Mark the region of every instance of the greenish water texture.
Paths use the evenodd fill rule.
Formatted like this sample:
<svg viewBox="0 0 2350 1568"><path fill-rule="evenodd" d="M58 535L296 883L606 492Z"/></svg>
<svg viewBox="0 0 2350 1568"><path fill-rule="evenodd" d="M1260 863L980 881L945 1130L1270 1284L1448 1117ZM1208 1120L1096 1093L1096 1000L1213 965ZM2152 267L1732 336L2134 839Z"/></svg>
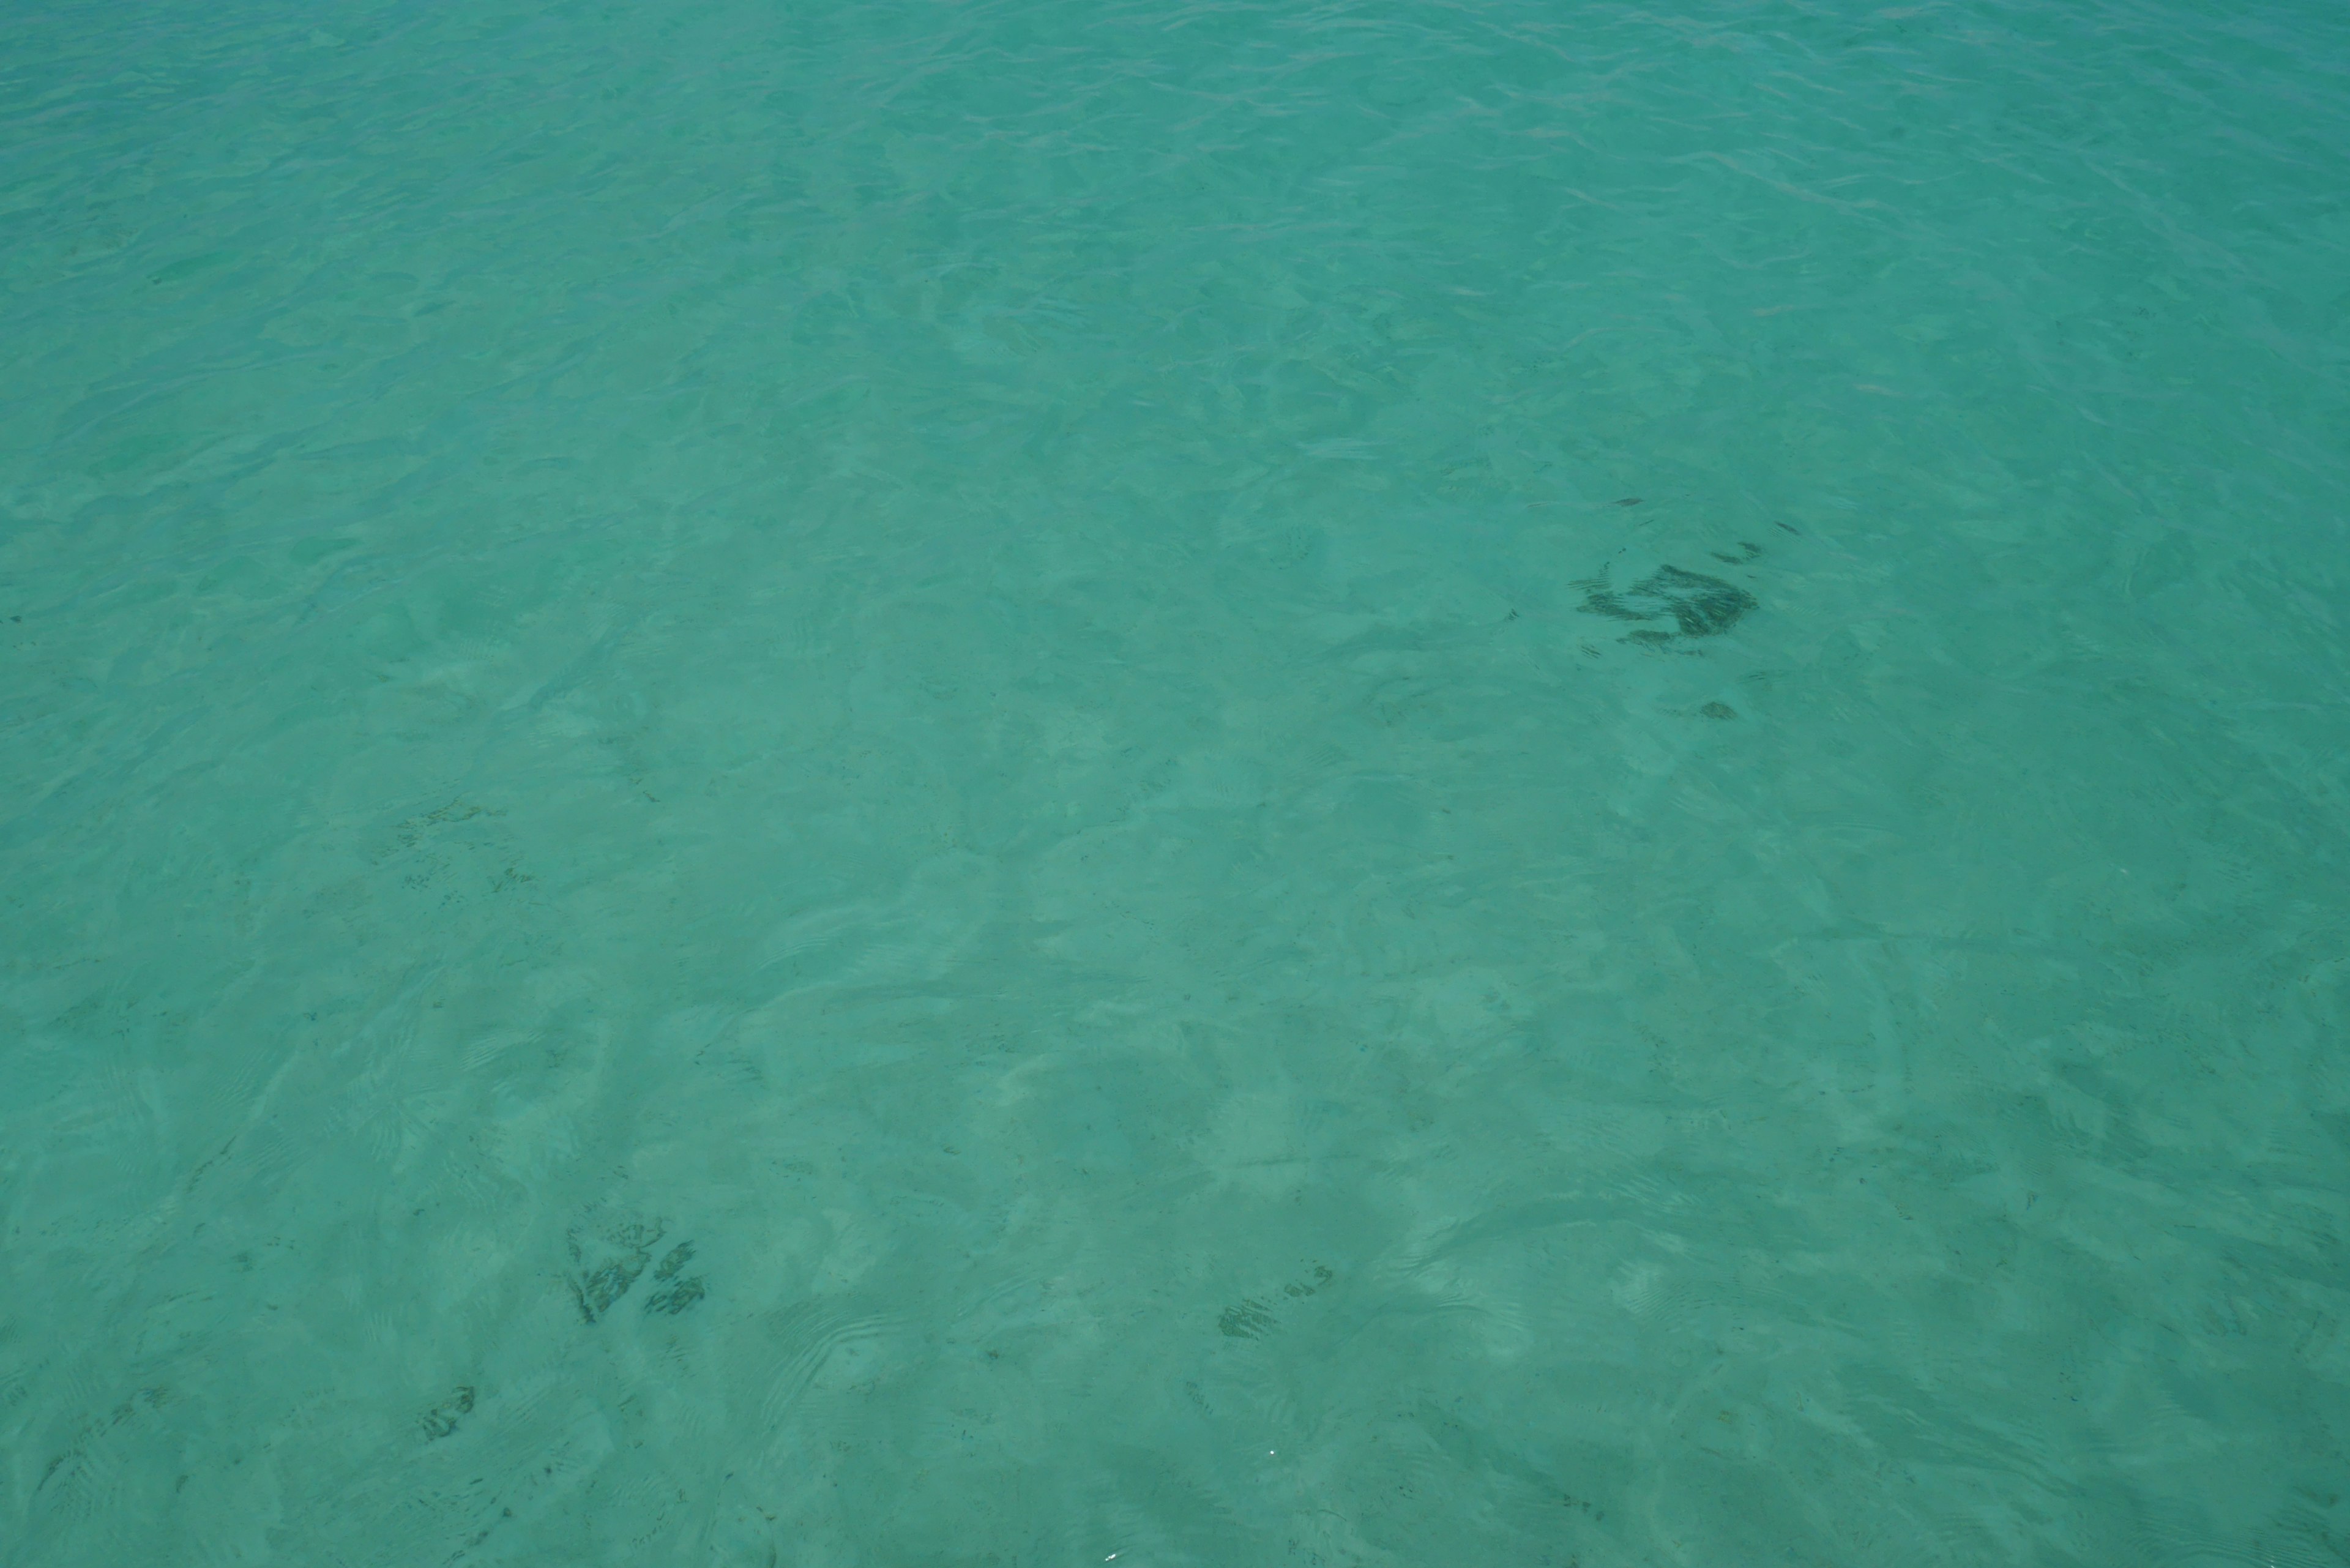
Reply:
<svg viewBox="0 0 2350 1568"><path fill-rule="evenodd" d="M13 1565L2341 1565L2350 1555L2350 17L2332 3L1325 4L9 4L0 61L0 1560Z"/></svg>

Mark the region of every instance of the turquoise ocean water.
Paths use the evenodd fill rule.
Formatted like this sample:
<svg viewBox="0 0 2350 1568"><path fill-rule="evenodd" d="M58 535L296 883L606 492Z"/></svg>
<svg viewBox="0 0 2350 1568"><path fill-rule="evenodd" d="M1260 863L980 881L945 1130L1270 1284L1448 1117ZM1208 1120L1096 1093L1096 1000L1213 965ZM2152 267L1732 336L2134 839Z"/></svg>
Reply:
<svg viewBox="0 0 2350 1568"><path fill-rule="evenodd" d="M1327 3L19 4L0 14L0 1552L8 1565L2340 1565L2350 1541L2350 12L2322 3Z"/></svg>

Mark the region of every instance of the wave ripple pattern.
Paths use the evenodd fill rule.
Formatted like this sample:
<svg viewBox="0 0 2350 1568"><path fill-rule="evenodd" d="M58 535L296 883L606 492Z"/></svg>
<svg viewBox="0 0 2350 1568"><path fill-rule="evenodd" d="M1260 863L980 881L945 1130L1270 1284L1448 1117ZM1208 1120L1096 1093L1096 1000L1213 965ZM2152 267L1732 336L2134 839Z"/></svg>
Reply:
<svg viewBox="0 0 2350 1568"><path fill-rule="evenodd" d="M2309 0L1562 3L1325 0L25 3L0 29L0 1563L16 1565L1344 1568L2339 1568L2350 1534L2350 11Z"/></svg>

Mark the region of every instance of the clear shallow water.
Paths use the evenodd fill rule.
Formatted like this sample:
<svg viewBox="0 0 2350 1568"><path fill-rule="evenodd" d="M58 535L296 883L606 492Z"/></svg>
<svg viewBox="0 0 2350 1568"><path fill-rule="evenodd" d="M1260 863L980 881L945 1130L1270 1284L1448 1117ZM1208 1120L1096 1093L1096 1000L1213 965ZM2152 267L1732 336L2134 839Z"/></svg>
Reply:
<svg viewBox="0 0 2350 1568"><path fill-rule="evenodd" d="M2340 1563L2350 1552L2350 815L2349 21L2329 5L1544 6L1500 5L13 8L0 49L0 1557L27 1563L1411 1564Z"/></svg>

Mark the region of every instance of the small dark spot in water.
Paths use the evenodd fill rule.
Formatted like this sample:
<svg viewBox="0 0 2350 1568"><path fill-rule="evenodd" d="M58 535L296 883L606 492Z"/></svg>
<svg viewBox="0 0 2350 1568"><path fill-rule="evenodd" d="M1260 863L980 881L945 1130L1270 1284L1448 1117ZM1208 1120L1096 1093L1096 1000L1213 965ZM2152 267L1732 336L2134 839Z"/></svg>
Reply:
<svg viewBox="0 0 2350 1568"><path fill-rule="evenodd" d="M706 1293L706 1281L700 1277L680 1278L681 1272L695 1254L694 1244L689 1241L679 1244L669 1251L653 1272L657 1288L645 1300L643 1310L648 1314L660 1313L674 1315L681 1314L703 1298Z"/></svg>
<svg viewBox="0 0 2350 1568"><path fill-rule="evenodd" d="M1624 507L1637 506L1643 504L1642 498L1637 497L1628 497L1617 500L1614 504Z"/></svg>
<svg viewBox="0 0 2350 1568"><path fill-rule="evenodd" d="M1284 1293L1294 1298L1308 1297L1314 1295L1321 1285L1327 1284L1335 1277L1333 1272L1325 1265L1316 1264L1314 1271L1315 1282L1293 1282L1284 1286Z"/></svg>
<svg viewBox="0 0 2350 1568"><path fill-rule="evenodd" d="M1745 565L1762 554L1761 546L1750 541L1742 541L1740 545L1742 553L1736 556L1721 552L1711 552L1714 559L1733 566Z"/></svg>
<svg viewBox="0 0 2350 1568"><path fill-rule="evenodd" d="M663 1226L658 1221L629 1220L587 1230L575 1228L569 1237L570 1253L580 1272L566 1281L585 1322L592 1325L629 1292L651 1261L651 1250L662 1235Z"/></svg>
<svg viewBox="0 0 2350 1568"><path fill-rule="evenodd" d="M1219 1319L1219 1330L1229 1338L1259 1338L1274 1327L1275 1319L1261 1302L1250 1300L1224 1310Z"/></svg>
<svg viewBox="0 0 2350 1568"><path fill-rule="evenodd" d="M1700 714L1711 719L1726 721L1737 719L1738 715L1735 710L1725 703L1717 701L1706 703L1700 710Z"/></svg>
<svg viewBox="0 0 2350 1568"><path fill-rule="evenodd" d="M1225 1309L1219 1317L1219 1330L1227 1337L1244 1339L1262 1338L1278 1327L1278 1321L1265 1300L1251 1298ZM1295 1301L1314 1296L1319 1289L1332 1283L1336 1275L1326 1265L1315 1263L1311 1281L1295 1280L1282 1286L1284 1293Z"/></svg>
<svg viewBox="0 0 2350 1568"><path fill-rule="evenodd" d="M591 1324L626 1293L642 1270L643 1261L640 1255L604 1265L572 1282L572 1291L584 1321Z"/></svg>
<svg viewBox="0 0 2350 1568"><path fill-rule="evenodd" d="M457 1428L463 1417L473 1412L475 1401L475 1389L470 1386L460 1386L451 1397L435 1407L421 1419L428 1441L451 1436Z"/></svg>
<svg viewBox="0 0 2350 1568"><path fill-rule="evenodd" d="M646 1298L643 1310L649 1314L660 1313L674 1315L681 1314L703 1298L707 1293L703 1279L698 1277L672 1281Z"/></svg>
<svg viewBox="0 0 2350 1568"><path fill-rule="evenodd" d="M1780 520L1775 525L1792 534L1800 534L1794 526Z"/></svg>
<svg viewBox="0 0 2350 1568"><path fill-rule="evenodd" d="M1689 637L1715 636L1726 631L1758 603L1751 593L1728 582L1667 565L1620 595L1598 582L1582 584L1586 590L1585 611L1631 622L1672 618L1679 635ZM1648 631L1632 633L1627 640L1659 641L1673 634Z"/></svg>

